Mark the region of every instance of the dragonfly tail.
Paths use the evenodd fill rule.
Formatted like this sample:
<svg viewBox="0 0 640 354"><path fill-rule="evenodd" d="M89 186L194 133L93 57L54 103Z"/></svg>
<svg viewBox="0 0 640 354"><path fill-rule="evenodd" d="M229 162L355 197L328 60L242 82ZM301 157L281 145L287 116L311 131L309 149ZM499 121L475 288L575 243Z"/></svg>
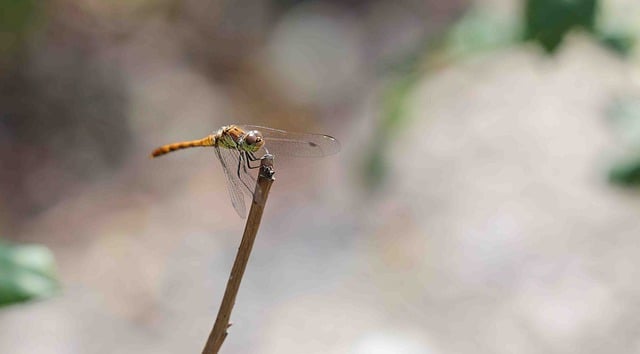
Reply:
<svg viewBox="0 0 640 354"><path fill-rule="evenodd" d="M156 149L152 152L152 157L157 157L171 152L177 150L195 147L215 146L215 135L211 135L199 140L188 141L169 144L160 147Z"/></svg>

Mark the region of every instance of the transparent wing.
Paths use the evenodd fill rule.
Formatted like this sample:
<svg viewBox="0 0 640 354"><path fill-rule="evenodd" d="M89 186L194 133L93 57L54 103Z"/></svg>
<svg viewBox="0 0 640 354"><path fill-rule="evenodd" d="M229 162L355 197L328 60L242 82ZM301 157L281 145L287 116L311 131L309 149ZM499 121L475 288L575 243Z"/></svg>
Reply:
<svg viewBox="0 0 640 354"><path fill-rule="evenodd" d="M233 149L226 149L222 148L221 151L222 156L229 164L234 163L236 168L231 171L235 176L239 178L241 182L243 187L243 191L247 193L247 195L252 196L257 192L258 193L260 192L259 188L256 188L256 177L252 176L248 167L247 162L241 154L239 150ZM255 161L253 164L256 165Z"/></svg>
<svg viewBox="0 0 640 354"><path fill-rule="evenodd" d="M214 150L220 162L226 178L227 180L227 189L228 189L232 204L239 216L244 219L246 216L246 207L243 195L243 185L235 173L235 169L237 168L238 161L233 162L233 156L226 152L227 149L221 149L215 146Z"/></svg>
<svg viewBox="0 0 640 354"><path fill-rule="evenodd" d="M340 151L340 144L336 139L328 135L304 133L297 133L265 127L250 125L241 125L240 127L246 131L253 130L257 130L261 132L265 140L265 146L268 151L275 156L306 157L321 157L334 154Z"/></svg>

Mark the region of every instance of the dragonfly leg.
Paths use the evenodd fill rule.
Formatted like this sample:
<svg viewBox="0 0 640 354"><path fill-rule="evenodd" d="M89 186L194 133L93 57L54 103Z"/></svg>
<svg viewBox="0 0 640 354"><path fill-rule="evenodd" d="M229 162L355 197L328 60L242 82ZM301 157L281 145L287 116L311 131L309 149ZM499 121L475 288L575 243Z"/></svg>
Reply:
<svg viewBox="0 0 640 354"><path fill-rule="evenodd" d="M240 155L240 164L242 165L242 169L243 169L245 173L248 173L247 166L249 166L249 162L247 159L246 153L241 152ZM246 166L244 163L241 162L244 161L246 162Z"/></svg>
<svg viewBox="0 0 640 354"><path fill-rule="evenodd" d="M241 153L238 160L237 173L238 178L242 181L241 175L240 172L241 172L240 170L243 165L243 158Z"/></svg>
<svg viewBox="0 0 640 354"><path fill-rule="evenodd" d="M244 172L248 174L248 172L245 165L244 166L243 160L245 159L244 155L241 151L238 158L237 177L252 195L254 192L251 188L245 181L242 177L241 174L241 167L244 171Z"/></svg>
<svg viewBox="0 0 640 354"><path fill-rule="evenodd" d="M256 158L254 154L249 152L244 152L246 160L247 167L250 169L255 169L260 167L260 165L259 164L255 166L251 166L250 162L253 162L261 160L257 158Z"/></svg>

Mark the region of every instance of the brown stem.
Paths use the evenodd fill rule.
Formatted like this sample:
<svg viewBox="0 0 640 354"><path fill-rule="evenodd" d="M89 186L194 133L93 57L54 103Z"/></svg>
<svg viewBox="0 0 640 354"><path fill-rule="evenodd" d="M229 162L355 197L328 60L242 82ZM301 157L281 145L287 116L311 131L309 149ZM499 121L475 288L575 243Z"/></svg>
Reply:
<svg viewBox="0 0 640 354"><path fill-rule="evenodd" d="M255 194L260 196L253 199L245 227L244 232L234 263L216 320L202 353L205 354L217 354L219 351L227 335L227 330L230 326L230 317L244 272L260 225L261 219L270 189L274 180L273 159L271 155L267 155L261 159L260 171L257 182Z"/></svg>

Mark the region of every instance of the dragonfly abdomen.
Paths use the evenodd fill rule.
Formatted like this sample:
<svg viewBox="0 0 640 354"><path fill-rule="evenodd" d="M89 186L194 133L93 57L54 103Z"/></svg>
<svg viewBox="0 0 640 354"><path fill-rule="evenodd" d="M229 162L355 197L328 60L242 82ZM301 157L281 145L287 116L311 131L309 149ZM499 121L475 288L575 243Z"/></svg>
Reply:
<svg viewBox="0 0 640 354"><path fill-rule="evenodd" d="M157 157L168 153L177 150L195 147L217 146L217 144L215 135L211 135L199 140L188 141L169 144L160 147L156 149L152 152L152 157Z"/></svg>

